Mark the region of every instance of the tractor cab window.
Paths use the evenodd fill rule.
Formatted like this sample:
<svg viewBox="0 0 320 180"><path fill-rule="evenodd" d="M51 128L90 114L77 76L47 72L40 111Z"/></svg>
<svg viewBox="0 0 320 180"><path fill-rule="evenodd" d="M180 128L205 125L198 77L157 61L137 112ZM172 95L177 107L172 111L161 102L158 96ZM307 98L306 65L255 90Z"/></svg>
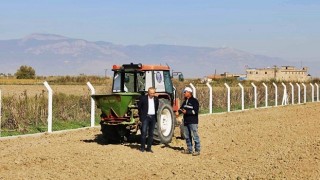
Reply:
<svg viewBox="0 0 320 180"><path fill-rule="evenodd" d="M136 92L145 91L145 73L143 72L124 72L118 71L120 72L115 72L114 76L113 91L114 92Z"/></svg>
<svg viewBox="0 0 320 180"><path fill-rule="evenodd" d="M172 83L170 73L170 71L154 71L154 85L155 87L157 92L162 92L173 93Z"/></svg>
<svg viewBox="0 0 320 180"><path fill-rule="evenodd" d="M137 75L137 84L138 92L142 92L146 91L145 87L146 85L145 86L146 81L145 83L146 79L146 75L145 72L138 72Z"/></svg>
<svg viewBox="0 0 320 180"><path fill-rule="evenodd" d="M164 80L165 88L166 92L171 93L173 93L173 85L171 79L170 73L169 71L165 71L163 72Z"/></svg>
<svg viewBox="0 0 320 180"><path fill-rule="evenodd" d="M119 72L115 72L114 76L113 85L113 92L121 92L121 73Z"/></svg>
<svg viewBox="0 0 320 180"><path fill-rule="evenodd" d="M134 73L125 73L124 80L124 91L127 92L135 92L134 87L135 82L134 77Z"/></svg>

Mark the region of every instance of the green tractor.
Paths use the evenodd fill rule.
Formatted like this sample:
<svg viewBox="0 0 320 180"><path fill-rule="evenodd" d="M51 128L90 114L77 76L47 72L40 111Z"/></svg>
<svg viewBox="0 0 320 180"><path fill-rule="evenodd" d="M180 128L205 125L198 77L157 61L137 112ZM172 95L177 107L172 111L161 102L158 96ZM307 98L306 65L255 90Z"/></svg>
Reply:
<svg viewBox="0 0 320 180"><path fill-rule="evenodd" d="M139 101L139 97L146 94L149 87L156 87L156 93L159 99L159 105L157 121L154 133L154 140L165 144L170 143L174 134L174 129L177 124L174 113L179 107L179 100L176 96L176 93L171 78L169 66L155 65L148 65L136 64L130 63L132 64L114 65L112 69L114 73L113 80L112 93L103 95L91 95L95 100L97 107L101 109L101 120L100 122L102 134L104 139L107 143L112 142L123 142L131 135L137 134L141 127L141 123L139 119L137 103ZM179 75L179 80L184 80L181 72Z"/></svg>

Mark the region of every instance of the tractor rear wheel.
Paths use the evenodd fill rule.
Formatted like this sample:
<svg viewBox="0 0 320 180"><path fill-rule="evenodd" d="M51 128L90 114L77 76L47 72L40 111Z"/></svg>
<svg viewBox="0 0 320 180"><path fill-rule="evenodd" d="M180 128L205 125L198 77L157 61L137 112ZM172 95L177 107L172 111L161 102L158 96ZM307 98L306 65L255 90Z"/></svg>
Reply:
<svg viewBox="0 0 320 180"><path fill-rule="evenodd" d="M157 122L155 126L154 135L154 140L155 140L161 143L167 144L171 142L172 138L174 133L175 119L172 108L169 101L165 99L159 99L159 106L157 114Z"/></svg>

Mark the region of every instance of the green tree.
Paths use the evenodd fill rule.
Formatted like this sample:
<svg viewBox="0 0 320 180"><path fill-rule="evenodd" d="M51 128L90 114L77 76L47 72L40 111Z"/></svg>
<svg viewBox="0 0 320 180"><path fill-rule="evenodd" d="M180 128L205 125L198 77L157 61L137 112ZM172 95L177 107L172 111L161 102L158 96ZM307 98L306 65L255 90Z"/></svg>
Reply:
<svg viewBox="0 0 320 180"><path fill-rule="evenodd" d="M20 66L20 67L15 74L16 78L19 79L34 79L36 75L35 72L35 71L32 67L24 65L22 66Z"/></svg>

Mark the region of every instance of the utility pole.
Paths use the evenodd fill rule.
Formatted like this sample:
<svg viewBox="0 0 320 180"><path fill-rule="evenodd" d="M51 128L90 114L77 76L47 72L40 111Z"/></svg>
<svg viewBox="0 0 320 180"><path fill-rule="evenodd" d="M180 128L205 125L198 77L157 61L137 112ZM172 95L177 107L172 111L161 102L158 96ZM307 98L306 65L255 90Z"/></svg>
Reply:
<svg viewBox="0 0 320 180"><path fill-rule="evenodd" d="M278 66L274 65L274 79L276 80L277 67Z"/></svg>
<svg viewBox="0 0 320 180"><path fill-rule="evenodd" d="M105 69L105 78L107 78L107 70L109 69Z"/></svg>

